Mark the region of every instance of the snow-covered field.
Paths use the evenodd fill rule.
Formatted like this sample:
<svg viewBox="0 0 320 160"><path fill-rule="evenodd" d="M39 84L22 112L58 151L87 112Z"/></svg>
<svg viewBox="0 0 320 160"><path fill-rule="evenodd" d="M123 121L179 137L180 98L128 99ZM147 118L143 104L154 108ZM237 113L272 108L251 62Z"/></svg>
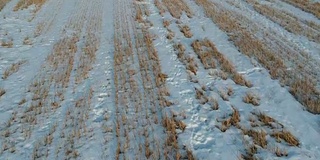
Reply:
<svg viewBox="0 0 320 160"><path fill-rule="evenodd" d="M320 6L320 1L308 0L303 3L295 0L116 0L0 0L0 159L93 159L216 159L220 160L247 159L303 159L320 160Z"/></svg>

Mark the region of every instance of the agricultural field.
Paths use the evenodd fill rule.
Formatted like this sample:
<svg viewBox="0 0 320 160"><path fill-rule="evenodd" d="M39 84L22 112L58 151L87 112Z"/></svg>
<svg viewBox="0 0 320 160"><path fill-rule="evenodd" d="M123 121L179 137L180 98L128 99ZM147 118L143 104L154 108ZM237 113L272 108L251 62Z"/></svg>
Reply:
<svg viewBox="0 0 320 160"><path fill-rule="evenodd" d="M120 160L143 159L158 160L261 160L287 159L316 160L320 158L320 0L90 0L0 0L0 160L39 159Z"/></svg>

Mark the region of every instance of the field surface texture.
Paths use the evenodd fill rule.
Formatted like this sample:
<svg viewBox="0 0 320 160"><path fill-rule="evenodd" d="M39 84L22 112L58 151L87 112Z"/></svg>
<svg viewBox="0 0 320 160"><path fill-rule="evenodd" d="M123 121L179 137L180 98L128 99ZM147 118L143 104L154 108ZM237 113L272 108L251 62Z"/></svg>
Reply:
<svg viewBox="0 0 320 160"><path fill-rule="evenodd" d="M320 0L314 0L60 0L0 0L0 160L41 160L45 159L114 160L243 160L320 160Z"/></svg>

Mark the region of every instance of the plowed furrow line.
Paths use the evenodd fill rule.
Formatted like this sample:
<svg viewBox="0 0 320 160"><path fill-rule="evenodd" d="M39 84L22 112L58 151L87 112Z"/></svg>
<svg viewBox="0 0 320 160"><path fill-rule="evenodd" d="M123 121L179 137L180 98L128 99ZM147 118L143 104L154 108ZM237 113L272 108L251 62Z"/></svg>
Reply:
<svg viewBox="0 0 320 160"><path fill-rule="evenodd" d="M89 5L83 0L79 7L84 7L85 5L84 11L96 9L92 12L84 12L85 15L79 15L76 19L71 18L71 20L76 20L79 24L71 23L67 24L75 28L68 28L69 30L74 31L73 35L85 35L84 39L83 39L85 47L79 51L81 53L73 55L74 62L72 64L72 70L76 70L76 72L71 73L69 77L73 79L68 80L68 85L72 86L73 88L72 96L75 97L73 102L68 103L69 105L64 107L66 111L62 113L65 114L64 120L62 124L57 125L58 132L50 135L55 141L41 147L48 150L47 158L65 159L76 158L83 155L82 146L86 145L86 140L94 136L93 130L88 126L90 110L91 110L91 104L93 93L93 89L89 86L84 86L79 84L88 76L89 69L93 64L95 60L95 54L100 44L100 37L97 35L101 32L102 10L102 1L92 1ZM78 87L84 87L86 89L82 95L74 94ZM84 27L83 19L90 19ZM81 33L83 27L85 29L85 33ZM37 152L42 148L36 148Z"/></svg>
<svg viewBox="0 0 320 160"><path fill-rule="evenodd" d="M304 25L300 22L298 18L283 11L263 4L259 4L259 2L255 0L246 0L247 3L251 4L256 11L265 16L274 22L278 24L283 27L290 32L300 35L306 36L309 40L314 41L318 43L320 43L320 31L319 33L320 28L317 29L319 30L314 30L314 29L306 25Z"/></svg>
<svg viewBox="0 0 320 160"><path fill-rule="evenodd" d="M222 30L227 32L230 38L243 54L251 57L255 57L262 65L269 70L271 77L280 79L283 84L289 86L290 93L312 113L320 113L320 96L314 81L320 78L316 76L319 71L309 59L308 64L307 59L299 52L299 48L291 47L289 42L286 41L285 38L279 37L276 32L264 31L263 39L256 37L257 31L264 28L259 28L259 26L247 18L227 9L219 3L214 2L210 2L206 0L197 0L196 3L204 8L206 15L212 19ZM246 28L240 26L246 26L250 24L251 29ZM294 68L292 71L288 70L289 67ZM284 64L289 62L292 64ZM298 50L293 50L292 48L296 49ZM305 59L306 63L303 63ZM314 67L314 70L310 69ZM306 94L302 94L303 91ZM304 66L300 65L304 64Z"/></svg>
<svg viewBox="0 0 320 160"><path fill-rule="evenodd" d="M116 99L118 99L117 106L117 123L116 127L118 139L118 147L116 152L116 157L121 159L130 156L130 152L134 152L134 155L137 155L137 158L144 155L142 150L144 145L143 141L144 137L140 135L145 130L143 126L140 126L140 123L148 123L144 120L147 114L144 107L148 107L142 102L142 97L139 90L140 89L137 82L141 77L135 74L137 65L136 67L132 45L131 33L130 29L132 27L130 15L131 11L124 11L120 8L128 8L133 7L128 3L123 1L116 4L118 6L116 14L119 20L115 25L116 30L115 41L115 68L117 75L115 75L117 80L120 83L117 88L119 94ZM132 149L134 148L139 148L139 151ZM132 91L138 91L135 93Z"/></svg>
<svg viewBox="0 0 320 160"><path fill-rule="evenodd" d="M55 147L54 152L51 153L55 158L60 159L65 159L76 158L82 155L78 150L85 144L87 139L93 136L92 131L88 126L89 113L91 108L91 104L93 93L92 87L80 95L75 95L75 100L68 109L65 115L64 120L62 125L59 129L59 134L57 135L59 138L58 142Z"/></svg>
<svg viewBox="0 0 320 160"><path fill-rule="evenodd" d="M93 3L93 7L91 8L95 8L94 10L88 18L86 29L84 46L80 53L79 64L77 64L76 78L75 80L77 84L82 82L83 80L88 78L89 71L91 70L93 66L92 66L95 61L96 57L95 55L100 45L100 41L101 37L100 37L102 26L102 12L103 14L102 6L102 2L100 1L95 1L91 3Z"/></svg>
<svg viewBox="0 0 320 160"><path fill-rule="evenodd" d="M236 84L249 87L253 87L252 86L251 82L246 80L243 76L238 73L233 65L223 54L218 51L216 47L210 40L206 39L202 40L198 40L194 41L191 45L193 49L200 59L202 63L206 66L207 63L209 63L211 68L215 68L219 66L221 71L222 71L230 77Z"/></svg>
<svg viewBox="0 0 320 160"><path fill-rule="evenodd" d="M55 20L62 6L63 1L61 0L57 0L59 1L54 1L50 2L54 4L51 5L54 5L52 10L47 11L44 13L44 17L46 17L38 23L36 28L34 32L34 37L37 37L48 32L51 27L53 27L53 23Z"/></svg>
<svg viewBox="0 0 320 160"><path fill-rule="evenodd" d="M281 0L283 1L294 6L302 9L303 11L308 12L313 14L318 18L320 18L320 2L313 2L310 0Z"/></svg>
<svg viewBox="0 0 320 160"><path fill-rule="evenodd" d="M129 107L133 109L129 95L128 90L130 85L126 81L128 76L126 70L129 66L133 62L128 59L129 54L133 51L129 49L130 41L129 34L127 29L128 21L125 17L127 12L121 13L121 8L125 6L119 0L117 3L116 1L115 17L117 20L115 23L115 37L114 41L115 49L114 57L115 61L115 73L116 99L116 132L117 142L116 159L123 159L127 156L127 152L129 148L130 141L133 137L128 134L128 127L126 127L127 122L132 122L133 119L126 114L129 112Z"/></svg>
<svg viewBox="0 0 320 160"><path fill-rule="evenodd" d="M320 80L318 75L320 71L319 67L320 63L312 56L312 53L307 53L305 49L299 44L294 43L284 35L280 34L279 33L278 29L274 28L267 27L266 24L261 24L257 23L255 19L253 19L245 14L238 14L241 12L240 10L244 10L254 17L255 13L246 8L241 4L239 9L232 9L220 3L212 2L211 6L207 6L207 9L211 7L213 11L219 12L224 18L228 17L232 17L235 21L228 27L230 28L224 27L232 37L238 37L234 35L243 35L243 31L245 30L252 36L262 42L269 50L273 52L282 59L286 66L292 68L293 65L297 70L301 70L298 72L306 75L303 75L311 79ZM230 29L234 32L239 32L236 34L230 33ZM302 64L307 64L303 67L296 67ZM242 41L236 41L240 43ZM223 19L220 17L221 21Z"/></svg>
<svg viewBox="0 0 320 160"><path fill-rule="evenodd" d="M115 127L117 140L116 159L124 159L133 154L138 159L150 158L155 159L173 157L179 155L178 145L175 131L175 127L170 128L176 125L176 121L172 120L169 114L165 114L163 107L172 105L164 97L169 95L165 85L166 75L162 73L157 53L154 48L151 36L148 32L146 26L146 22L142 19L137 18L147 16L148 12L146 6L139 2L129 3L131 2L123 0L116 2L115 18L118 20L115 23L115 37L114 41L115 51L114 57L115 65L115 70L116 102L116 115L115 119L116 123ZM158 131L162 130L164 132L166 129L161 125L161 121L167 129L166 135ZM137 15L136 23L130 15ZM123 8L131 8L124 11ZM166 142L160 141L166 138Z"/></svg>
<svg viewBox="0 0 320 160"><path fill-rule="evenodd" d="M36 137L37 133L36 131L45 125L56 120L51 120L56 116L56 112L61 106L61 102L65 101L65 92L68 88L71 75L74 65L74 60L77 49L77 44L84 23L83 21L86 17L86 9L82 6L86 6L83 1L77 4L82 7L83 11L78 11L77 16L73 14L69 20L68 25L64 27L65 31L74 31L69 35L64 32L61 35L62 38L55 44L51 52L46 59L46 60L41 69L29 87L28 91L31 98L25 98L23 104L27 108L23 111L16 114L14 119L11 124L15 124L18 128L12 128L11 125L6 128L10 131L15 130L14 134L11 136L19 137L23 137L23 141L14 144L24 143L32 137ZM42 143L34 146L37 151L37 147L41 147ZM48 155L48 153L41 153L41 157ZM15 132L18 129L22 132ZM20 148L16 148L18 153ZM35 159L39 158L37 155ZM76 16L76 18L72 17Z"/></svg>
<svg viewBox="0 0 320 160"><path fill-rule="evenodd" d="M85 20L89 17L86 17L90 14L87 12L90 12L88 5L86 2L81 1L77 3L76 4L75 8L77 8L70 17L63 29L61 34L65 36L69 36L73 34L80 38L84 25L86 21Z"/></svg>
<svg viewBox="0 0 320 160"><path fill-rule="evenodd" d="M180 19L181 16L184 11L188 17L192 17L193 14L191 10L188 6L184 1L185 0L162 0L162 2L166 7L170 13L174 18Z"/></svg>
<svg viewBox="0 0 320 160"><path fill-rule="evenodd" d="M320 71L320 63L314 58L313 58L311 53L307 53L305 49L299 45L295 44L289 39L285 36L279 33L279 31L275 28L266 27L266 24L261 24L257 23L255 19L252 19L244 14L238 14L242 11L238 10L231 10L226 6L216 2L212 2L213 5L211 7L215 8L215 10L221 14L226 17L231 17L234 19L232 23L229 28L225 27L224 29L227 29L229 34L235 38L240 37L235 35L237 34L233 34L229 31L233 29L233 32L238 32L237 35L245 35L242 33L245 29L248 33L248 35L252 36L257 39L272 52L277 53L273 55L275 55L282 59L284 64L289 68L296 67L296 70L299 70L299 73L305 74L304 76L311 79L320 80L318 75ZM243 6L242 4L240 10L245 10L250 13L253 17L255 13L250 12L247 8L242 8ZM305 63L304 67L297 67ZM236 41L240 43L242 41ZM250 26L247 25L250 24Z"/></svg>

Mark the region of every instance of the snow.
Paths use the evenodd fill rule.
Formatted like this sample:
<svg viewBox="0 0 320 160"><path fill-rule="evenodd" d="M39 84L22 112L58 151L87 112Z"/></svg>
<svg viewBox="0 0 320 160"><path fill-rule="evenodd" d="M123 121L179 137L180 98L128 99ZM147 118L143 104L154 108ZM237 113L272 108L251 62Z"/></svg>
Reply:
<svg viewBox="0 0 320 160"><path fill-rule="evenodd" d="M84 122L87 132L73 143L80 156L74 159L116 159L117 139L115 134L116 114L114 74L114 35L116 19L116 8L119 4L112 0L95 0L91 1L81 0L48 0L37 13L33 14L34 6L13 13L12 9L19 0L11 0L0 13L0 41L13 39L13 48L0 47L0 70L1 74L12 64L22 60L26 61L17 72L5 79L0 79L0 88L4 88L6 92L0 99L0 150L7 141L14 144L16 150L13 154L8 151L0 152L0 159L30 159L36 145L40 144L50 131L56 125L51 145L41 146L43 151L49 150L46 159L65 159L63 150L56 154L60 148L65 149L70 145L66 138L60 138L63 132L66 137L76 129L69 126L65 129L64 122L71 122L71 118L66 116L70 111L76 115L78 110L84 116L88 113L88 118ZM190 0L184 0L195 14L189 19L184 12L179 22L189 26L193 34L192 38L185 38L172 16L167 11L162 17L154 4L154 0L145 0L137 5L146 5L150 12L147 18L154 25L147 30L156 37L153 43L158 53L162 71L167 75L166 85L170 92L169 99L175 104L162 112L172 110L176 113L184 113L186 118L182 120L187 126L185 130L177 130L179 145L188 147L197 159L238 159L240 154L244 152L243 139L251 139L247 136L243 136L240 130L233 126L225 132L221 132L216 126L221 124L218 120L228 116L233 111L232 106L239 110L241 117L241 124L248 125L248 118L252 112L262 112L273 118L280 123L300 141L301 145L297 147L289 146L283 143L277 144L288 151L289 156L279 158L267 150L259 149L257 155L263 159L320 159L320 116L309 113L304 108L278 81L271 78L267 70L254 60L239 52L232 42L228 41L228 35L203 14L203 9ZM33 81L40 80L42 75L51 75L50 70L45 68L47 56L51 54L55 44L65 37L69 37L78 32L72 25L68 25L72 21L81 25L80 40L76 43L78 50L75 56L68 87L63 89L64 100L60 103L61 107L40 117L37 125L32 128L30 138L24 137L20 130L25 123L13 123L10 130L18 130L8 138L2 135L5 130L5 125L13 114L17 111L19 117L30 106L33 95L28 90ZM223 80L209 74L215 70L205 70L190 44L195 40L207 38L214 43L218 50L232 62L238 72L253 83L253 87L249 88L235 84L231 79ZM264 30L271 30L300 49L311 55L315 72L320 73L320 68L315 66L320 63L320 44L310 41L306 38L289 32L256 12L243 1L239 1L240 9L223 2L218 1L225 7L237 13L247 16ZM80 60L81 50L85 47L86 29L90 24L89 18L98 17L100 12L102 20L101 29L97 34L100 39L100 44L98 49L95 53L96 58L89 73L89 77L78 84L75 83L76 70ZM179 42L185 45L187 53L194 57L199 66L197 74L198 83L194 83L189 80L185 65L179 61L173 46ZM128 152L129 155L139 152L138 144L145 142L138 134L143 126L149 124L148 119L141 119L136 124L139 128L129 133L131 147ZM201 88L203 84L207 87L206 94L218 100L219 110L212 110L208 104L202 105L195 97L195 88ZM310 14L283 2L277 1L275 7L289 11L303 20L313 21L320 25L320 20ZM242 98L248 90L259 94L261 104L257 107L244 103ZM82 110L76 108L75 104L77 100L88 97L90 88L94 91L90 105ZM163 141L164 133L162 125L151 125L153 136ZM229 86L233 87L234 95L229 97L229 101L224 101L218 93ZM166 38L167 30L162 23L164 19L172 21L169 28L176 34L172 41ZM44 27L39 36L34 36L37 26L43 22ZM55 97L56 91L54 86L49 86L49 98ZM139 71L138 56L134 54L134 70ZM136 77L140 92L145 92L142 86L142 79ZM130 15L133 9L121 8L128 11L123 14L134 19L134 15ZM28 45L23 44L25 37L30 37L32 44ZM122 0L123 6L131 6L132 1ZM24 97L28 100L24 105L18 104ZM271 137L267 136L268 141L272 144L276 144ZM132 35L134 26L130 24L129 31ZM133 117L135 113L131 110L127 115ZM138 157L145 160L144 151ZM134 159L138 155L133 155L128 159ZM111 127L111 133L104 130ZM139 117L143 117L144 112Z"/></svg>

